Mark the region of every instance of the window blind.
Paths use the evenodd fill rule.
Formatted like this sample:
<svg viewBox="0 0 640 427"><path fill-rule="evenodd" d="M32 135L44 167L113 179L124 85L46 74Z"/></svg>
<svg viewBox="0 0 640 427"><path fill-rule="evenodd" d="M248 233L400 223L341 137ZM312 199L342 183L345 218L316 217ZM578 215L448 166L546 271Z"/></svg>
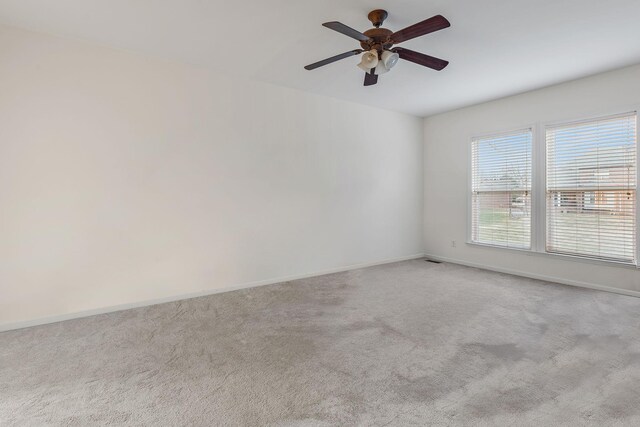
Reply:
<svg viewBox="0 0 640 427"><path fill-rule="evenodd" d="M622 115L546 128L547 169L546 174L546 252L576 255L632 263L636 263L636 157L637 121L636 112Z"/></svg>
<svg viewBox="0 0 640 427"><path fill-rule="evenodd" d="M472 177L471 238L472 242L512 248L527 249L531 247L531 172L532 130L528 129L512 133L488 137L476 138L472 139Z"/></svg>

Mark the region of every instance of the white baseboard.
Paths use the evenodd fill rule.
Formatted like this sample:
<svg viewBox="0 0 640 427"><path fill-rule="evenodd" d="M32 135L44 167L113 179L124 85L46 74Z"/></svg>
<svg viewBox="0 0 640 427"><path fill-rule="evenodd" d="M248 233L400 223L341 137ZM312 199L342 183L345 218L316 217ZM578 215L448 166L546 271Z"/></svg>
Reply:
<svg viewBox="0 0 640 427"><path fill-rule="evenodd" d="M352 270L414 259L423 258L424 254L421 253L402 257L352 265L305 274L269 279L232 286L186 294L183 294L162 298L129 303L77 312L58 315L23 321L0 324L0 332L53 323L79 318L136 308L177 301L232 291L290 281Z"/></svg>
<svg viewBox="0 0 640 427"><path fill-rule="evenodd" d="M636 291L600 285L593 283L578 281L557 277L544 275L518 270L508 269L489 265L470 262L463 260L435 255L425 254L425 258L432 260L445 262L467 266L487 270L540 280L542 281L551 282L567 285L603 291L635 297L640 297L640 292Z"/></svg>

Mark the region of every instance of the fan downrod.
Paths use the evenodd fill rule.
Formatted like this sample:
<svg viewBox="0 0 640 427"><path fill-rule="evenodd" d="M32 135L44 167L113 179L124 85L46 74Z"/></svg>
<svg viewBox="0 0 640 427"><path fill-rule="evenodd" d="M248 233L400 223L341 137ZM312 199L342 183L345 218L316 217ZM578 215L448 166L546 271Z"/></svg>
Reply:
<svg viewBox="0 0 640 427"><path fill-rule="evenodd" d="M381 9L377 9L372 11L368 14L368 18L377 29L381 26L388 16L388 15L387 11Z"/></svg>

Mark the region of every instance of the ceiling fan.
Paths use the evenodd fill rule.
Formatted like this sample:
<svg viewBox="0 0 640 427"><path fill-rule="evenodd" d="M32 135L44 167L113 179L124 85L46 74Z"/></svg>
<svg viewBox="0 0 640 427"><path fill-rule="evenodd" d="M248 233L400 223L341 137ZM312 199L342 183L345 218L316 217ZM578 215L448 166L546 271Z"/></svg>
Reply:
<svg viewBox="0 0 640 427"><path fill-rule="evenodd" d="M373 24L375 28L370 29L362 33L339 22L335 21L323 23L322 25L359 41L362 48L346 52L303 67L309 71L337 61L343 59L363 53L361 61L357 66L365 71L364 86L376 85L379 75L385 73L395 66L399 58L439 71L445 68L450 62L401 47L393 47L393 45L440 30L450 27L450 22L440 14L396 32L380 27L389 14L384 10L378 9L370 12L367 17Z"/></svg>

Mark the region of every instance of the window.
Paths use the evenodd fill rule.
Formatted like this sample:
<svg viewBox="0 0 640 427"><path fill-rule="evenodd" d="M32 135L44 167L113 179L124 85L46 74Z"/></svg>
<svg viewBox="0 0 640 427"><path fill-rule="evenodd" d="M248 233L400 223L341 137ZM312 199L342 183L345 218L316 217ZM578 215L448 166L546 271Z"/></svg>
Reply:
<svg viewBox="0 0 640 427"><path fill-rule="evenodd" d="M548 127L546 131L546 252L576 255L632 263L636 263L636 126L637 120L635 112L618 116L570 124Z"/></svg>
<svg viewBox="0 0 640 427"><path fill-rule="evenodd" d="M472 242L513 248L527 249L531 248L531 170L532 130L527 130L496 136L472 139L472 163L471 238Z"/></svg>

